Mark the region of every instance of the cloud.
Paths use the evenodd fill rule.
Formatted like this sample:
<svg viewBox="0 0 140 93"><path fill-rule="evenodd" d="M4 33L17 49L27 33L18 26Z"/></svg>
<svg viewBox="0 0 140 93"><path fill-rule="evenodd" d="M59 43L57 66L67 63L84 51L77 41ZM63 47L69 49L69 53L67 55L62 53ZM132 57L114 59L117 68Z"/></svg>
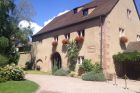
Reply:
<svg viewBox="0 0 140 93"><path fill-rule="evenodd" d="M69 10L65 10L65 11L59 13L55 16L44 22L44 26L45 26L51 22L54 18L62 15L68 12L69 12Z"/></svg>
<svg viewBox="0 0 140 93"><path fill-rule="evenodd" d="M25 20L22 20L19 24L20 29L21 28L25 28L30 26L33 31L33 34L35 34L43 28L43 27L34 22L29 22Z"/></svg>
<svg viewBox="0 0 140 93"><path fill-rule="evenodd" d="M19 25L20 28L24 28L29 27L30 24L30 28L31 27L33 31L33 35L40 31L43 27L34 22L29 22L25 20L22 20L19 24ZM68 12L70 10L66 10L64 11L59 13L55 16L44 22L44 26L45 26L51 22L54 18L62 15Z"/></svg>

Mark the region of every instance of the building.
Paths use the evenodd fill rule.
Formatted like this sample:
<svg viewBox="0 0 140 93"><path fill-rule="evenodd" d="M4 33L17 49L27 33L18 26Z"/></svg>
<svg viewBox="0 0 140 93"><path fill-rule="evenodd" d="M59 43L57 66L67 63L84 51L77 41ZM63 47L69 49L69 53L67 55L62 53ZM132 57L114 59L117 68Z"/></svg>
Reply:
<svg viewBox="0 0 140 93"><path fill-rule="evenodd" d="M57 64L59 68L64 67L62 68L67 68L67 61L66 52L62 49L64 48L62 42L63 40L67 40L71 41L78 37L79 36L83 38L84 40L81 46L81 48L79 54L77 65L82 63L83 58L84 59L90 59L94 62L97 62L101 64L104 70L108 73L115 73L113 60L112 55L116 54L119 52L127 51L127 48L128 44L130 49L130 47L129 43L136 42L140 41L140 21L137 9L134 0L95 0L93 1L89 3L75 8L67 13L57 17L51 22L42 29L36 34L32 37L33 39L33 50L32 48L34 59L35 57L35 63L41 67L41 70L46 71L51 71L54 61L53 59L57 60L58 64ZM131 51L138 50L131 46ZM57 42L57 46L55 50L54 48L56 44ZM52 46L52 42L53 44L54 46Z"/></svg>

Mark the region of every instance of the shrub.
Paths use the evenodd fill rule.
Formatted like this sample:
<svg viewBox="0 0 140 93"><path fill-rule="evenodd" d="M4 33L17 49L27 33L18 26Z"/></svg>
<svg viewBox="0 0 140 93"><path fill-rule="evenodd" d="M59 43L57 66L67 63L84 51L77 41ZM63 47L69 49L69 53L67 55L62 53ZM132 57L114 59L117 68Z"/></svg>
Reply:
<svg viewBox="0 0 140 93"><path fill-rule="evenodd" d="M88 59L84 59L84 60L82 64L81 66L80 64L80 68L83 68L85 72L89 72L92 71L94 66L93 65L91 62L92 61Z"/></svg>
<svg viewBox="0 0 140 93"><path fill-rule="evenodd" d="M102 72L102 68L100 64L96 63L93 65L93 69L92 70L97 73Z"/></svg>
<svg viewBox="0 0 140 93"><path fill-rule="evenodd" d="M68 71L64 70L66 69L60 68L62 69L58 69L54 74L54 75L59 76L67 76L68 75Z"/></svg>
<svg viewBox="0 0 140 93"><path fill-rule="evenodd" d="M70 77L76 77L77 75L77 73L73 71L72 70L69 74Z"/></svg>
<svg viewBox="0 0 140 93"><path fill-rule="evenodd" d="M105 81L105 77L103 73L104 72L97 73L93 71L85 73L82 77L83 80L90 81Z"/></svg>
<svg viewBox="0 0 140 93"><path fill-rule="evenodd" d="M5 76L5 80L16 80L14 81L24 80L25 75L23 70L15 65L13 63L12 65L8 65L2 68L1 67L0 74L0 78L4 78Z"/></svg>
<svg viewBox="0 0 140 93"><path fill-rule="evenodd" d="M115 55L113 55L113 58L115 62L131 62L140 61L140 53L138 52L128 52L124 53L119 53Z"/></svg>

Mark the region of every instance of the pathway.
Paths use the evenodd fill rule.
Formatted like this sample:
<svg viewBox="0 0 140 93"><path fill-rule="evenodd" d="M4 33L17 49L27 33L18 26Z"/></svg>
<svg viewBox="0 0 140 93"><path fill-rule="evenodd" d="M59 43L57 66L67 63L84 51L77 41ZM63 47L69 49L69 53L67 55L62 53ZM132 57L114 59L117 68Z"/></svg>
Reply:
<svg viewBox="0 0 140 93"><path fill-rule="evenodd" d="M80 80L82 79L67 77L59 76L43 75L38 75L28 74L27 73L26 78L35 82L39 84L40 86L39 91L38 89L37 93L140 93L140 81L128 81L129 88L130 89L126 90L122 87L124 87L124 80L116 80L118 81L116 82L120 84L117 86L113 86L113 82L111 81L107 83L108 82L98 82L86 81Z"/></svg>

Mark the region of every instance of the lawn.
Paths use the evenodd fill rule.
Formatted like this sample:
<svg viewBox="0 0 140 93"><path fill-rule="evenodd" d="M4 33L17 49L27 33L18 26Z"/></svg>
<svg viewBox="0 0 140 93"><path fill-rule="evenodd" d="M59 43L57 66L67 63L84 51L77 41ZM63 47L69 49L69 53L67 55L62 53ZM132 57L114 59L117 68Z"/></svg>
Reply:
<svg viewBox="0 0 140 93"><path fill-rule="evenodd" d="M41 75L48 74L52 74L50 72L46 72L34 70L28 70L24 72L27 74L43 74Z"/></svg>
<svg viewBox="0 0 140 93"><path fill-rule="evenodd" d="M37 90L39 86L35 83L31 81L26 80L24 81L9 81L2 83L0 83L0 93L33 93Z"/></svg>

